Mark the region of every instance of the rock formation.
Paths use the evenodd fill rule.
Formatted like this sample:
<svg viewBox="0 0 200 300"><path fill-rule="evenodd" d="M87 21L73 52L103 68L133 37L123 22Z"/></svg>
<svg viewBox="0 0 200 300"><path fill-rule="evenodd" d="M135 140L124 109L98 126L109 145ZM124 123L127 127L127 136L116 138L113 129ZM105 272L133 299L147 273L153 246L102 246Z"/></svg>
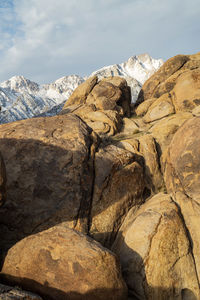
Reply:
<svg viewBox="0 0 200 300"><path fill-rule="evenodd" d="M199 256L200 192L200 136L200 53L193 55L179 55L170 59L144 84L134 108L131 104L130 88L124 78L118 77L99 78L94 75L80 85L69 98L61 113L53 117L42 117L0 125L0 149L3 158L1 162L1 193L3 201L0 210L0 233L1 265L0 282L5 285L12 286L16 284L21 288L20 292L26 294L25 290L35 293L32 297L57 300L61 299L86 299L169 300L200 300L200 260Z"/></svg>
<svg viewBox="0 0 200 300"><path fill-rule="evenodd" d="M77 87L78 86L85 81L85 78L75 75L70 75L58 79L52 83L48 84L39 84L28 79L22 76L14 76L8 80L0 83L0 105L1 109L0 120L0 124L6 123L38 116L53 116L58 114L62 109L63 105ZM139 92L144 81L150 77L163 63L162 59L155 60L147 54L142 54L144 55L133 56L128 59L128 61L119 65L112 66L108 66L94 72L102 80L102 77L119 76L127 80L128 85L131 89L132 99L133 104L136 100Z"/></svg>

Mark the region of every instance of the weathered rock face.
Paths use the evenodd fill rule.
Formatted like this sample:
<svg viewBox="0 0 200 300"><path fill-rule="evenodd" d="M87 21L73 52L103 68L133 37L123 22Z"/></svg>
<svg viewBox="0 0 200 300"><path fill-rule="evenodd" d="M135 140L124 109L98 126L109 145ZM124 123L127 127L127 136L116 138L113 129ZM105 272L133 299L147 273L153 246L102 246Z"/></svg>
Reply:
<svg viewBox="0 0 200 300"><path fill-rule="evenodd" d="M93 88L96 84L98 79L97 76L92 76L94 77L90 77L89 79L78 86L73 93L69 98L67 102L69 104L65 104L64 109L66 106L70 106L74 104L84 104L86 101L87 97Z"/></svg>
<svg viewBox="0 0 200 300"><path fill-rule="evenodd" d="M199 183L200 177L200 139L199 135L200 125L200 118L196 117L189 120L180 128L174 136L169 147L165 165L165 172L164 176L166 184L167 190L172 193L175 200L179 204L189 232L192 240L194 257L195 259L198 276L200 280L200 260L199 255L200 247L199 243L200 235L198 227L200 218L200 210L199 206L200 202L200 187Z"/></svg>
<svg viewBox="0 0 200 300"><path fill-rule="evenodd" d="M200 105L200 68L198 68L199 69L185 71L184 73L180 74L176 82L176 84L171 94L172 101L174 104L176 111L190 111L195 108L195 107Z"/></svg>
<svg viewBox="0 0 200 300"><path fill-rule="evenodd" d="M113 145L108 146L100 149L96 155L95 160L95 171L94 192L92 201L91 218L92 221L90 229L90 234L96 239L108 247L112 245L113 240L123 220L129 209L142 203L142 194L145 187L142 160L142 156L135 154L119 148Z"/></svg>
<svg viewBox="0 0 200 300"><path fill-rule="evenodd" d="M0 247L7 247L25 236L50 227L63 221L67 222L69 226L87 232L88 228L88 217L91 203L93 180L93 157L97 143L96 136L81 119L74 115L55 116L57 117L31 119L3 125L0 128L0 134L1 142L0 149L4 157L7 171L8 200L5 206L1 207L0 214L1 224L0 228L1 236Z"/></svg>
<svg viewBox="0 0 200 300"><path fill-rule="evenodd" d="M161 188L163 181L160 169L160 165L158 155L154 138L150 135L145 135L139 138L139 150L142 155L143 155L145 164L145 178L148 188L154 192L156 192Z"/></svg>
<svg viewBox="0 0 200 300"><path fill-rule="evenodd" d="M28 289L30 289L44 296L48 299L62 300L67 299L93 300L94 298L100 300L108 299L113 300L117 299L120 300L127 299L127 289L120 272L120 267L117 257L90 238L69 228L64 224L60 224L46 231L28 237L18 243L8 251L2 270L1 276L14 283L19 284Z"/></svg>
<svg viewBox="0 0 200 300"><path fill-rule="evenodd" d="M186 228L178 208L171 199L169 195L160 193L149 200L136 212L130 211L119 231L117 238L112 248L112 250L120 256L122 267L122 271L127 284L129 288L129 292L134 299L156 299L161 300L166 299L200 299L199 288L195 265L189 242Z"/></svg>
<svg viewBox="0 0 200 300"><path fill-rule="evenodd" d="M146 81L141 90L138 97L138 101L141 102L147 99L154 97L155 94L157 99L158 96L156 95L157 89L160 87L158 86L176 72L182 67L183 67L185 63L189 60L189 57L184 55L178 55L176 56L171 58L166 62L163 65L159 70ZM173 88L173 84L168 86L168 92ZM161 94L158 95L161 96Z"/></svg>
<svg viewBox="0 0 200 300"><path fill-rule="evenodd" d="M6 164L8 181L8 200L0 210L0 245L1 251L10 249L4 263L3 272L23 287L37 292L48 299L107 299L125 299L125 290L115 256L105 250L103 246L113 250L120 258L124 278L129 288L129 299L154 300L172 299L195 300L200 299L199 289L200 277L200 235L199 231L200 217L200 141L199 135L200 127L200 53L188 56L177 56L167 61L159 71L145 83L139 98L143 103L135 107L130 119L130 93L125 80L118 77L105 78L98 82L96 77L91 78L78 88L67 102L62 114L56 117L28 120L0 126L0 148ZM73 228L101 242L102 246L96 244L89 239L69 228ZM4 195L6 177L2 175L2 195Z"/></svg>
<svg viewBox="0 0 200 300"><path fill-rule="evenodd" d="M6 186L7 180L5 164L2 156L0 152L0 207L5 203L6 199Z"/></svg>
<svg viewBox="0 0 200 300"><path fill-rule="evenodd" d="M199 183L200 179L200 139L199 135L200 125L200 118L196 117L189 120L180 128L174 136L168 150L168 156L165 171L165 181L169 192L178 191L184 192L188 197L193 199L199 203L200 203L200 187Z"/></svg>
<svg viewBox="0 0 200 300"><path fill-rule="evenodd" d="M106 134L113 135L117 132L119 132L122 124L121 118L124 116L130 117L130 110L131 98L130 89L127 85L126 80L120 77L110 77L102 79L99 83L97 77L93 76L87 80L77 88L68 100L64 106L61 114L72 112L79 116L95 131L99 134Z"/></svg>
<svg viewBox="0 0 200 300"><path fill-rule="evenodd" d="M177 112L184 111L192 112L196 107L200 105L200 54L195 55L181 56L183 55L176 56L168 60L150 79L146 81L142 89L138 98L138 103L142 102L136 109L136 115L145 115L143 119L147 122L152 122Z"/></svg>

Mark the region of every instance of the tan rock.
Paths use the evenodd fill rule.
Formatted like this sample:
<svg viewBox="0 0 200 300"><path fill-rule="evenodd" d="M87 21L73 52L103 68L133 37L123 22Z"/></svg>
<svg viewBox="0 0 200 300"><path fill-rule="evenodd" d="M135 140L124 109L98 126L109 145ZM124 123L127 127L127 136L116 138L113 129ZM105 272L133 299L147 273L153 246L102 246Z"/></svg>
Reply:
<svg viewBox="0 0 200 300"><path fill-rule="evenodd" d="M85 104L85 105L78 104L78 105L75 104L71 106L67 106L67 108L63 109L59 114L59 115L70 114L68 113L73 113L82 118L82 119L86 118L88 113L95 111L96 111L96 108L94 104L89 105Z"/></svg>
<svg viewBox="0 0 200 300"><path fill-rule="evenodd" d="M171 91L172 101L176 110L176 112L181 111L192 111L196 106L200 105L200 67L199 69L191 70L185 72L179 76L176 82L176 84L172 92Z"/></svg>
<svg viewBox="0 0 200 300"><path fill-rule="evenodd" d="M104 111L99 111L99 110L94 112L90 112L84 117L84 121L96 132L101 135L106 133L109 135L113 135L118 132L119 132L121 127L122 127L122 121L120 115L115 111L110 110Z"/></svg>
<svg viewBox="0 0 200 300"><path fill-rule="evenodd" d="M200 140L199 136L200 124L200 117L195 117L184 123L184 124L175 134L170 144L168 151L166 160L164 177L167 189L172 194L174 199L179 205L188 230L190 234L194 258L195 258L196 268L199 280L200 280L200 260L199 256L200 246L199 242L200 238L199 228L200 218L200 210L199 206L200 202L200 187L199 183L200 177Z"/></svg>
<svg viewBox="0 0 200 300"><path fill-rule="evenodd" d="M104 82L108 82L121 89L125 88L126 86L127 88L127 82L125 78L117 76L108 76L110 77L102 78L101 81Z"/></svg>
<svg viewBox="0 0 200 300"><path fill-rule="evenodd" d="M6 186L7 182L6 169L4 161L2 156L0 152L0 208L5 202L7 197Z"/></svg>
<svg viewBox="0 0 200 300"><path fill-rule="evenodd" d="M146 123L152 122L163 118L176 112L170 98L168 94L163 94L161 97L153 102L148 109L147 113L146 114L143 119Z"/></svg>
<svg viewBox="0 0 200 300"><path fill-rule="evenodd" d="M88 104L95 103L97 109L104 110L114 109L115 106L117 102L121 97L122 94L121 89L109 82L104 81L100 81L93 89L87 99L87 102Z"/></svg>
<svg viewBox="0 0 200 300"><path fill-rule="evenodd" d="M164 82L167 79L182 67L189 59L189 57L184 55L178 55L174 57L173 57L166 61L160 69L146 81L141 90L138 97L138 102L143 102L143 101L151 98L154 97L154 93L158 87L160 83Z"/></svg>
<svg viewBox="0 0 200 300"><path fill-rule="evenodd" d="M139 141L137 139L131 138L133 139L127 139L120 141L116 144L117 146L118 147L134 153L139 153Z"/></svg>
<svg viewBox="0 0 200 300"><path fill-rule="evenodd" d="M139 132L140 130L140 128L134 120L127 118L123 118L123 126L121 132L121 133L126 134L134 134Z"/></svg>
<svg viewBox="0 0 200 300"><path fill-rule="evenodd" d="M156 99L157 98L151 98L149 99L148 99L140 104L136 107L135 112L137 116L142 116L146 114L148 110L148 109L153 103Z"/></svg>
<svg viewBox="0 0 200 300"><path fill-rule="evenodd" d="M167 188L169 192L177 191L181 191L185 193L189 198L193 199L200 204L200 187L199 183L200 179L200 140L199 136L200 124L200 117L194 117L189 120L177 131L172 140L170 144L168 152L168 156L165 169L165 180Z"/></svg>
<svg viewBox="0 0 200 300"><path fill-rule="evenodd" d="M184 122L192 117L192 114L188 112L181 112L176 114L175 114L162 119L157 121L149 130L149 131L153 136L158 144L160 149L160 154L162 154L168 146L170 143L173 136L178 129Z"/></svg>
<svg viewBox="0 0 200 300"><path fill-rule="evenodd" d="M176 191L173 192L173 197L176 202L179 205L181 213L187 229L189 233L192 251L195 263L197 275L198 275L198 280L200 283L200 255L199 257L200 249L200 242L199 244L200 236L199 230L200 216L200 210L198 202L195 201L187 196L182 192Z"/></svg>
<svg viewBox="0 0 200 300"><path fill-rule="evenodd" d="M116 233L121 225L125 215L131 207L142 203L142 194L145 187L143 173L142 158L137 155L119 148L113 145L110 145L100 150L96 153L95 160L95 177L91 216L91 221L90 234L97 240L108 247L111 245Z"/></svg>
<svg viewBox="0 0 200 300"><path fill-rule="evenodd" d="M76 104L84 104L86 101L87 97L97 83L98 79L97 76L94 76L87 79L87 80L77 87L73 93L69 98L65 104L63 108L64 109L65 109L69 106Z"/></svg>
<svg viewBox="0 0 200 300"><path fill-rule="evenodd" d="M129 289L129 293L133 298L149 300L178 299L200 299L199 286L193 257L190 246L189 239L185 225L182 220L182 217L177 206L173 202L169 195L160 193L149 200L137 211L130 211L123 224L118 234L112 250L120 256L123 274Z"/></svg>
<svg viewBox="0 0 200 300"><path fill-rule="evenodd" d="M1 137L0 150L4 156L7 172L7 185L8 189L7 196L7 201L0 211L1 226L0 227L0 249L7 248L18 240L25 236L50 227L65 220L70 227L75 227L87 232L88 224L88 217L90 209L92 197L92 183L94 179L93 164L93 159L95 148L97 144L96 137L90 128L84 123L76 115L67 115L44 118L37 118L6 124L0 126L0 139Z"/></svg>
<svg viewBox="0 0 200 300"><path fill-rule="evenodd" d="M3 265L1 276L8 281L40 294L48 299L63 300L67 299L74 300L91 300L96 299L100 300L108 299L112 300L119 299L127 299L127 290L121 275L119 263L117 257L90 238L69 228L63 223L47 230L28 237L20 241L9 250Z"/></svg>
<svg viewBox="0 0 200 300"><path fill-rule="evenodd" d="M139 138L139 150L143 156L144 157L145 167L145 177L148 184L149 189L153 191L154 192L159 191L163 183L162 175L160 171L160 164L158 155L155 142L153 137L150 135L145 135Z"/></svg>
<svg viewBox="0 0 200 300"><path fill-rule="evenodd" d="M200 106L196 106L192 111L192 115L195 116L200 116Z"/></svg>

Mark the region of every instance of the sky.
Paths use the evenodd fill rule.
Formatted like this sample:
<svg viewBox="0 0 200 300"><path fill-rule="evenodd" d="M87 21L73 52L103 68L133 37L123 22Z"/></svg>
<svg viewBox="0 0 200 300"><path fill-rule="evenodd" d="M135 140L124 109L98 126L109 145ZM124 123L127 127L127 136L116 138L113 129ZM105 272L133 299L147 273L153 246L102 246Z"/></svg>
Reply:
<svg viewBox="0 0 200 300"><path fill-rule="evenodd" d="M123 62L133 55L148 53L154 58L161 58L165 60L177 54L192 54L200 51L200 0L76 0L0 0L0 82L6 80L15 75L21 75L39 83L49 83L63 76L74 74L85 76L104 66Z"/></svg>

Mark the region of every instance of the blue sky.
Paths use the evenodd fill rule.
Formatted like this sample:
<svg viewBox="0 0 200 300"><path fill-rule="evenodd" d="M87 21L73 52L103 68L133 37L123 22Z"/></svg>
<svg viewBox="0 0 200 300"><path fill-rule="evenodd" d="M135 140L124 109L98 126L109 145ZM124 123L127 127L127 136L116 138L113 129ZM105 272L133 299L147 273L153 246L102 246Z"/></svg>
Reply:
<svg viewBox="0 0 200 300"><path fill-rule="evenodd" d="M165 60L177 54L190 54L200 51L200 4L198 0L97 0L0 0L0 82L5 80L15 75L23 75L32 80L42 83L51 82L62 76L73 74L88 75L93 71L106 65L123 62L134 54L148 53L155 58L161 58Z"/></svg>

